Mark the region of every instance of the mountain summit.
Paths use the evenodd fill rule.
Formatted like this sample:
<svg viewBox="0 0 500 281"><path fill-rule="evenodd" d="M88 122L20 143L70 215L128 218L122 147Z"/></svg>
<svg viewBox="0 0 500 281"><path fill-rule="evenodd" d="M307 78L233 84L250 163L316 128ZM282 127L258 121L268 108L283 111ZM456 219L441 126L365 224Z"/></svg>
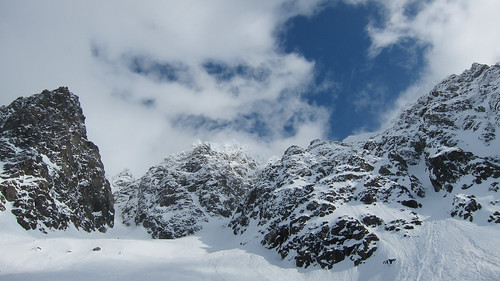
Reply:
<svg viewBox="0 0 500 281"><path fill-rule="evenodd" d="M113 181L114 187L118 189L115 193L117 207L125 225L136 224L144 226L151 234L153 238L176 238L193 234L202 229L204 223L208 222L210 218L230 218L236 208L244 201L247 191L251 189L253 176L258 166L257 162L247 154L243 148L236 146L216 147L208 143L196 145L190 150L168 157L160 164L151 168L144 176L137 180L133 180L128 172L119 174Z"/></svg>
<svg viewBox="0 0 500 281"><path fill-rule="evenodd" d="M39 94L26 98L17 98L10 106L0 106L0 211L6 211L6 201L12 202L12 212L21 226L26 229L38 229L43 232L67 229L70 225L86 231L104 231L114 223L114 214L113 199L109 183L104 175L104 170L97 146L87 140L84 116L77 97L64 87L51 91L46 90Z"/></svg>

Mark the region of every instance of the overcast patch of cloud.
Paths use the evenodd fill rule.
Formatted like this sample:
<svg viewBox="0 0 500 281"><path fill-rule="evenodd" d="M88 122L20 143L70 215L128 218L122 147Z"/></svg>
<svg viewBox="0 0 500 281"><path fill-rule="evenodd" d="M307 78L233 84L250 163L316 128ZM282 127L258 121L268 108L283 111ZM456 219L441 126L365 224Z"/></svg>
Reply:
<svg viewBox="0 0 500 281"><path fill-rule="evenodd" d="M232 140L243 143L264 157L281 154L291 144L307 145L311 139L325 137L328 114L327 109L307 104L300 96L304 90L310 88L315 64L296 54L283 54L278 51L274 36L277 27L288 18L299 14L312 15L323 1L288 1L284 0L228 1L91 1L79 2L57 0L48 2L36 1L1 1L0 6L0 77L2 77L0 103L7 104L19 96L25 96L66 85L79 96L85 113L89 138L99 146L109 176L129 167L137 176L169 154L184 150L197 140L221 142Z"/></svg>

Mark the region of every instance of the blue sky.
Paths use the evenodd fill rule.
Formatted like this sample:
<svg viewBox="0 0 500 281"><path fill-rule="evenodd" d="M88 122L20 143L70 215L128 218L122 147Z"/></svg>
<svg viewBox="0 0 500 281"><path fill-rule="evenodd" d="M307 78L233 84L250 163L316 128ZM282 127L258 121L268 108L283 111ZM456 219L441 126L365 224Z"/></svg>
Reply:
<svg viewBox="0 0 500 281"><path fill-rule="evenodd" d="M284 25L284 32L278 33L281 48L287 53L296 52L302 55L307 59L316 63L314 83L318 85L332 84L329 88L308 92L305 97L310 103L327 106L330 110L328 137L332 139L342 139L358 131L372 131L378 129L382 120L377 117L393 106L400 93L412 85L419 76L423 66L422 55L424 49L408 39L403 42L384 50L376 56L371 56L369 52L371 41L366 28L370 23L382 21L379 8L373 3L361 6L355 6L342 3L338 3L328 7L311 17L299 16L289 19Z"/></svg>
<svg viewBox="0 0 500 281"><path fill-rule="evenodd" d="M243 0L194 0L102 1L92 0L79 2L62 0L44 1L29 0L23 1L0 1L0 104L8 104L19 96L26 96L64 85L79 96L85 114L89 138L99 146L108 175L113 175L128 167L137 176L170 154L185 150L198 141L216 142L222 145L238 143L264 158L281 155L290 145L306 146L315 138L341 140L349 135L380 129L407 103L415 100L448 75L462 72L474 62L493 64L500 61L500 16L500 2L488 0Z"/></svg>

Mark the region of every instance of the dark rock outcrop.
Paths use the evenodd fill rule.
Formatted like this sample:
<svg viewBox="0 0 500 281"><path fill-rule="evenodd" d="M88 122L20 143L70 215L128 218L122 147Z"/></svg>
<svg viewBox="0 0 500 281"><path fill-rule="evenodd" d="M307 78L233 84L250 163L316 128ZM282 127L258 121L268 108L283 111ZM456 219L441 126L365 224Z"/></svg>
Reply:
<svg viewBox="0 0 500 281"><path fill-rule="evenodd" d="M453 203L452 202L453 209L450 213L452 217L458 216L466 220L473 221L473 213L481 209L482 205L478 203L474 195L469 195L459 194L454 196Z"/></svg>
<svg viewBox="0 0 500 281"><path fill-rule="evenodd" d="M88 140L86 135L85 120L78 98L64 87L51 91L46 90L39 94L26 98L18 98L11 105L0 107L0 166L0 210L5 210L7 202L12 202L12 212L16 217L19 224L26 229L38 229L42 231L67 229L71 225L86 231L105 231L107 227L112 227L114 220L113 198L109 183L105 178L104 171L97 146Z"/></svg>

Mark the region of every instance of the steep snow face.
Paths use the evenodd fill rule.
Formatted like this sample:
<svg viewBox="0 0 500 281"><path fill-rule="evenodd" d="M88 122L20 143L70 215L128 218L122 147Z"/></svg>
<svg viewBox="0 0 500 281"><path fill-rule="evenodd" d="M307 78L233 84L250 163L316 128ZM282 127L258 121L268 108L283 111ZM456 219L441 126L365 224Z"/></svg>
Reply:
<svg viewBox="0 0 500 281"><path fill-rule="evenodd" d="M121 216L124 223L128 225L133 224L144 226L149 231L153 238L176 238L185 236L195 233L201 229L208 219L214 217L229 218L250 188L254 172L258 166L257 162L247 155L242 148L232 147L216 148L207 143L196 145L190 150L167 158L160 164L151 168L143 177L137 180L133 180L130 174L125 172L117 176L113 181L116 191L116 207Z"/></svg>
<svg viewBox="0 0 500 281"><path fill-rule="evenodd" d="M298 267L317 266L331 268L337 263L349 259L354 266L363 263L373 255L381 245L387 245L395 236L410 240L417 236L417 230L430 219L453 217L466 220L479 226L500 222L500 197L498 193L500 178L500 143L495 131L500 127L500 65L490 66L475 64L471 68L460 75L451 76L438 85L428 94L402 112L391 128L370 138L342 143L335 142L313 141L307 149L292 147L286 151L281 160L265 168L257 178L252 191L234 215L230 224L235 234L258 239L262 245L275 250L285 259L294 261ZM387 256L387 262L392 263L392 258Z"/></svg>
<svg viewBox="0 0 500 281"><path fill-rule="evenodd" d="M87 139L83 113L77 97L63 87L53 91L44 91L40 94L25 98L19 98L10 105L0 107L0 212L5 211L7 202L12 202L12 212L21 226L26 229L38 229L43 232L50 230L64 230L73 225L86 231L104 230L113 226L114 218L113 199L109 183L104 176L104 171L97 147Z"/></svg>

